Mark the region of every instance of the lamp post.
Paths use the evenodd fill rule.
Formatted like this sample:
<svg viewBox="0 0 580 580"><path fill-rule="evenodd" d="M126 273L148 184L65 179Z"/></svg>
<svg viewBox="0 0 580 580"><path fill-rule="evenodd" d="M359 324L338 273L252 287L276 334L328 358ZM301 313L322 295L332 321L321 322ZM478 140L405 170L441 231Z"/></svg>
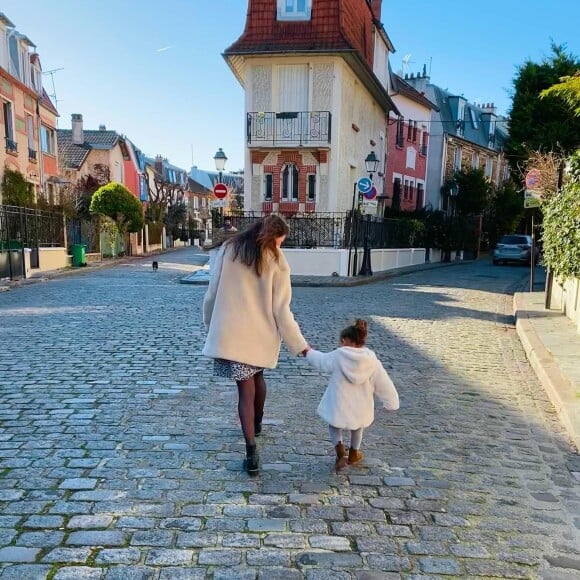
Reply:
<svg viewBox="0 0 580 580"><path fill-rule="evenodd" d="M450 201L451 208L450 231L450 242L451 242L454 231L453 229L456 206L456 199L459 193L459 185L455 179L452 179L447 186L447 193L449 197ZM446 260L447 262L451 261L451 248L449 248L447 252Z"/></svg>
<svg viewBox="0 0 580 580"><path fill-rule="evenodd" d="M218 182L222 182L222 172L224 171L226 163L228 159L224 152L222 148L219 148L214 157L215 166L218 173ZM220 225L223 225L223 207L219 208L220 221Z"/></svg>
<svg viewBox="0 0 580 580"><path fill-rule="evenodd" d="M357 218L355 222L355 204L358 209L362 200L362 194L359 193L358 205L356 202L358 187L358 181L353 184L353 193L351 215L351 239L349 255L349 272L350 274L351 256L352 251L354 248L353 265L352 271L354 275L357 270L357 264L358 254L356 244L357 231L354 225L359 223ZM363 263L359 275L372 275L369 241L368 235L364 236L364 244ZM380 161L373 150L365 157L365 168L372 182L373 175L377 172Z"/></svg>

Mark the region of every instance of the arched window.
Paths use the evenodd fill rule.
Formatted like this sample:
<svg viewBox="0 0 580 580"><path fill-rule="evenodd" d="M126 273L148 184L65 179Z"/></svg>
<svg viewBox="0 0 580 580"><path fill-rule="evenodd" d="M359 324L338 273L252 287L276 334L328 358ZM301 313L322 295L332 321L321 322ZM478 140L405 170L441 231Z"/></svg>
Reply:
<svg viewBox="0 0 580 580"><path fill-rule="evenodd" d="M297 166L295 164L291 163L285 165L282 174L282 192L281 199L287 201L298 201L299 183L299 174Z"/></svg>

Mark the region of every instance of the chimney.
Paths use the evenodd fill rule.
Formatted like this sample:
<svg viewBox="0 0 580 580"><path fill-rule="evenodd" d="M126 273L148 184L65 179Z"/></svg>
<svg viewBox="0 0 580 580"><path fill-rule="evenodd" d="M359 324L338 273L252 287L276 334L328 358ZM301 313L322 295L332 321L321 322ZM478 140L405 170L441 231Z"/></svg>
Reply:
<svg viewBox="0 0 580 580"><path fill-rule="evenodd" d="M155 161L154 168L155 172L162 176L164 175L163 168L163 158L160 154L155 157Z"/></svg>
<svg viewBox="0 0 580 580"><path fill-rule="evenodd" d="M426 72L426 67L424 67L422 74L418 73L415 77L412 73L409 78L406 74L404 79L419 92L425 94L427 90L427 86L430 82L430 78Z"/></svg>
<svg viewBox="0 0 580 580"><path fill-rule="evenodd" d="M497 115L497 108L494 103L487 103L482 107L484 111L484 112L489 113L493 115Z"/></svg>
<svg viewBox="0 0 580 580"><path fill-rule="evenodd" d="M72 136L72 143L76 145L84 145L83 118L81 114L71 114Z"/></svg>
<svg viewBox="0 0 580 580"><path fill-rule="evenodd" d="M370 0L369 4L372 12L375 19L380 21L381 20L382 4L382 0Z"/></svg>
<svg viewBox="0 0 580 580"><path fill-rule="evenodd" d="M106 126L104 124L100 124L102 125L99 125L99 131L106 131Z"/></svg>

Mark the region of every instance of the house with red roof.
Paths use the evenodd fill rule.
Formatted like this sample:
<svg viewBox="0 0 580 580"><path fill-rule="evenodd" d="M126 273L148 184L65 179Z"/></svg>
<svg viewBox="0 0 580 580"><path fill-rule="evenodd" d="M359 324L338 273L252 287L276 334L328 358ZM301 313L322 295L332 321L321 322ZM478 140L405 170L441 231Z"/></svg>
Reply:
<svg viewBox="0 0 580 580"><path fill-rule="evenodd" d="M241 37L225 50L224 57L245 90L246 102L245 210L275 211L288 214L310 212L344 212L352 207L354 182L366 175L365 159L372 151L379 159L379 167L372 177L378 192L383 193L387 142L387 123L390 111L397 111L390 94L389 54L395 50L381 22L381 0L249 0L246 25Z"/></svg>

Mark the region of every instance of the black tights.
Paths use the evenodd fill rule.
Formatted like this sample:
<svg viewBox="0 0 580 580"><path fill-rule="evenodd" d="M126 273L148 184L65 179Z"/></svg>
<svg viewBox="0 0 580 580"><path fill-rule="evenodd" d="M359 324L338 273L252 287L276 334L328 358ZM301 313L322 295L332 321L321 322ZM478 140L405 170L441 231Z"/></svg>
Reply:
<svg viewBox="0 0 580 580"><path fill-rule="evenodd" d="M262 371L249 378L241 381L236 381L239 395L238 410L241 426L247 445L255 445L255 421L260 422L262 419L267 390L266 384Z"/></svg>

